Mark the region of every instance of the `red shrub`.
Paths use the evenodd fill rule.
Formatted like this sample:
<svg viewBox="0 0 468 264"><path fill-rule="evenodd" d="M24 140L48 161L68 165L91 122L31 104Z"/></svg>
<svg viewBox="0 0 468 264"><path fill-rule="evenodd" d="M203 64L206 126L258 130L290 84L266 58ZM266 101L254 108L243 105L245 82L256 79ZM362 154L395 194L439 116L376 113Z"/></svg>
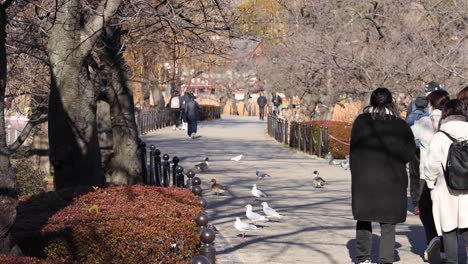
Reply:
<svg viewBox="0 0 468 264"><path fill-rule="evenodd" d="M306 123L310 124L310 123L314 124L316 130L318 131L319 126L327 127L330 135L329 140L329 150L332 154L334 158L341 159L348 155L350 150L349 146L351 134L352 125L345 122L332 121L326 120L316 120L307 122ZM343 144L343 142L346 143L348 144Z"/></svg>
<svg viewBox="0 0 468 264"><path fill-rule="evenodd" d="M44 260L30 257L26 257L10 256L0 255L0 263L5 264L59 264L63 263L63 262L48 260Z"/></svg>
<svg viewBox="0 0 468 264"><path fill-rule="evenodd" d="M135 185L104 188L78 197L71 201L67 200L73 195L51 193L31 197L29 201L25 196L19 207L18 221L13 230L14 236L27 253L32 253L36 256L67 263L189 263L192 256L198 255L198 250L200 242L197 225L193 219L201 209L198 202L190 191L186 189L165 188ZM174 249L170 247L173 242L178 246Z"/></svg>

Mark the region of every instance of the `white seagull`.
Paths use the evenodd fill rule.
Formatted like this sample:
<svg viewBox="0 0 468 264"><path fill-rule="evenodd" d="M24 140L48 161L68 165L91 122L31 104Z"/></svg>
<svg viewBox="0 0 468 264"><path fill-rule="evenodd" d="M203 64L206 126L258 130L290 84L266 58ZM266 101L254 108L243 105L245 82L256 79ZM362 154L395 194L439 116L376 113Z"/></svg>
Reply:
<svg viewBox="0 0 468 264"><path fill-rule="evenodd" d="M258 189L257 188L256 184L253 184L253 186L251 191L252 195L256 198L254 199L262 197L267 197L267 195L262 191Z"/></svg>
<svg viewBox="0 0 468 264"><path fill-rule="evenodd" d="M254 230L259 229L258 227L252 224L242 222L239 217L236 217L235 227L238 231L242 232L242 239L244 239L245 235L245 233Z"/></svg>
<svg viewBox="0 0 468 264"><path fill-rule="evenodd" d="M268 218L280 218L282 217L277 211L272 208L268 206L267 202L263 202L261 203L263 207L263 211L267 217Z"/></svg>
<svg viewBox="0 0 468 264"><path fill-rule="evenodd" d="M243 155L243 154L240 155L232 158L229 160L238 162L242 159Z"/></svg>
<svg viewBox="0 0 468 264"><path fill-rule="evenodd" d="M262 222L266 222L270 220L264 216L261 215L252 211L252 206L249 204L248 204L244 207L246 207L246 214L247 218L253 222L254 224L258 221Z"/></svg>

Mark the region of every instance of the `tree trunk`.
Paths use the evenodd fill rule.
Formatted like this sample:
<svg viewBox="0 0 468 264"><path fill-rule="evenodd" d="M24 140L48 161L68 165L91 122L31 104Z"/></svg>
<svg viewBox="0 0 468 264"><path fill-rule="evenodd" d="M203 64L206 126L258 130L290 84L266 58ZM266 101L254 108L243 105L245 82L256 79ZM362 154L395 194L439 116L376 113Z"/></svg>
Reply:
<svg viewBox="0 0 468 264"><path fill-rule="evenodd" d="M106 70L109 71L111 78L110 86L104 87L105 100L109 103L110 109L110 117L112 128L113 150L113 155L106 173L107 182L114 184L133 184L141 181L141 173L142 169L138 154L138 132L135 117L133 98L131 91L128 86L128 81L124 69L124 59L119 51L121 42L120 37L120 30L108 27L106 30L105 48L101 52L106 62Z"/></svg>
<svg viewBox="0 0 468 264"><path fill-rule="evenodd" d="M0 254L10 254L12 248L12 244L10 234L10 230L16 219L17 195L15 187L15 176L10 164L10 156L6 141L5 118L4 114L5 106L5 94L7 81L6 38L6 11L4 6L0 4Z"/></svg>
<svg viewBox="0 0 468 264"><path fill-rule="evenodd" d="M56 20L49 34L48 49L48 54L51 70L51 89L49 101L49 134L50 156L54 169L54 184L56 189L86 185L99 185L104 184L105 180L102 172L96 120L96 96L86 68L86 60L96 42L101 35L104 24L116 11L122 0L113 0L101 2L96 10L96 14L85 23L81 19L81 8L79 0L56 0L55 14Z"/></svg>

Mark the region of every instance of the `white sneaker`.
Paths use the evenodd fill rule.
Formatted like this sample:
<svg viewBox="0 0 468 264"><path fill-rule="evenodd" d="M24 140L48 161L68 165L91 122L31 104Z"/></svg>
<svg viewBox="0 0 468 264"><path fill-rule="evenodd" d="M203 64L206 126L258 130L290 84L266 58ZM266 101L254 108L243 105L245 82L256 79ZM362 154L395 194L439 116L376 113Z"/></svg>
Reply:
<svg viewBox="0 0 468 264"><path fill-rule="evenodd" d="M372 264L374 263L370 260L367 260L363 262L359 262L358 264Z"/></svg>
<svg viewBox="0 0 468 264"><path fill-rule="evenodd" d="M439 251L441 245L440 238L438 237L434 237L430 242L424 252L424 260L426 261L430 261Z"/></svg>
<svg viewBox="0 0 468 264"><path fill-rule="evenodd" d="M193 140L196 136L196 133L192 133L191 137Z"/></svg>
<svg viewBox="0 0 468 264"><path fill-rule="evenodd" d="M174 124L173 126L173 130L176 130L176 126Z"/></svg>

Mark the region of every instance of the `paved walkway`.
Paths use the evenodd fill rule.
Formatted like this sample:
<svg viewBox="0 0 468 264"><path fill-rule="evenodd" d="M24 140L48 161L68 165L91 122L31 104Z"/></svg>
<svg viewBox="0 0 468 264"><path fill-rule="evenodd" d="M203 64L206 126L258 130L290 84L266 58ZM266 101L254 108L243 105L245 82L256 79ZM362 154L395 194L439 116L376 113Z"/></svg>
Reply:
<svg viewBox="0 0 468 264"><path fill-rule="evenodd" d="M209 201L210 222L216 225L220 232L217 237L216 242L219 263L351 263L355 260L354 251L355 222L351 215L350 180L350 173L338 167L330 166L319 159L290 150L270 139L266 133L266 121L262 122L252 117L243 117L223 116L222 120L201 123L199 127L199 138L191 141L183 131L174 131L168 127L142 137L149 144L155 144L163 153L178 154L185 169L209 157L210 161L210 172L196 175L203 180L204 197ZM245 221L245 205L253 202L250 192L253 183L271 196L265 199L269 205L286 216L278 223L266 223L262 230L249 233L243 241L239 236L239 232L234 228L235 216ZM423 263L421 256L425 247L423 230L418 217L409 212L406 223L397 225L396 263ZM217 197L209 193L209 182L212 177L229 188L229 195ZM324 189L315 189L311 186L313 170L317 170L330 184ZM377 262L379 227L375 225L373 260ZM257 181L255 174L257 168L273 176L265 180ZM245 158L237 163L228 159L243 153ZM252 203L254 211L262 213L260 202Z"/></svg>

